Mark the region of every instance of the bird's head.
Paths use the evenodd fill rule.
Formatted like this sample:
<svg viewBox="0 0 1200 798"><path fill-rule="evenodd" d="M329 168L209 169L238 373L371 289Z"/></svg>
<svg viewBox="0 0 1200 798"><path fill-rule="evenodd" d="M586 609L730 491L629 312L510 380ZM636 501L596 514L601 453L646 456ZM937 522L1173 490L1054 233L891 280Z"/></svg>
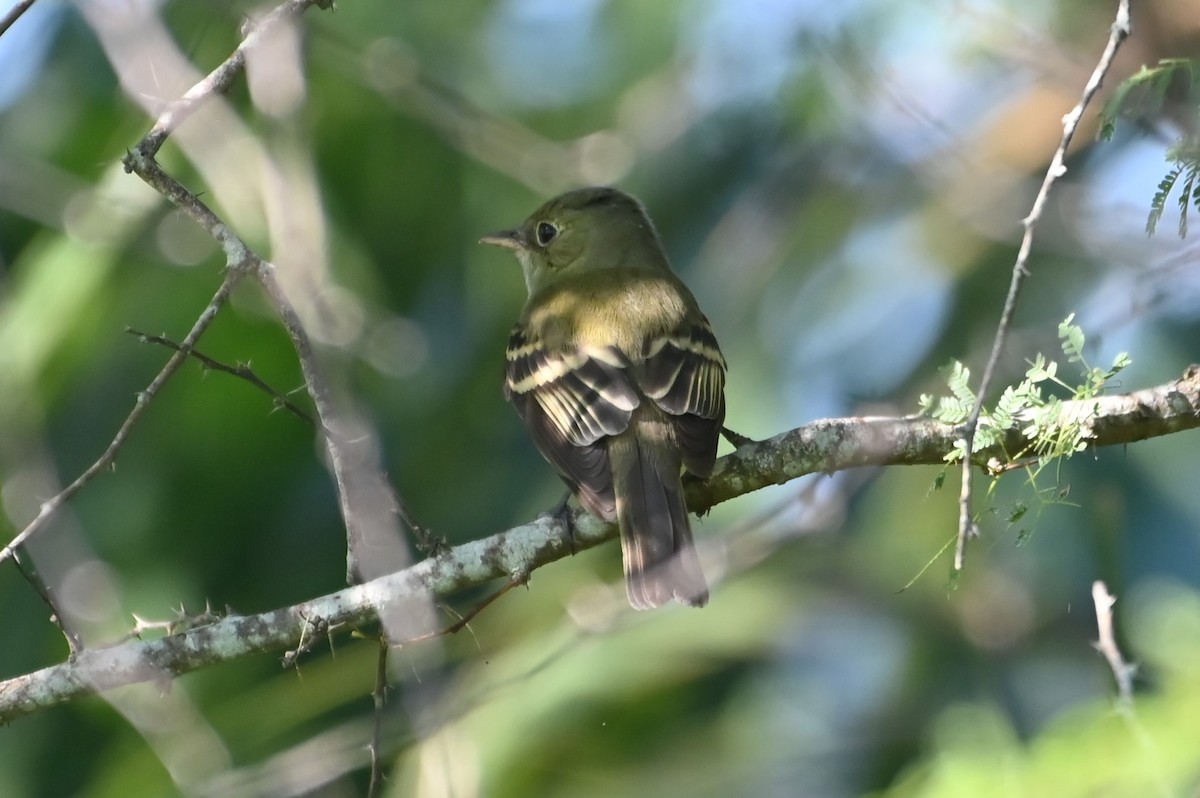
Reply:
<svg viewBox="0 0 1200 798"><path fill-rule="evenodd" d="M479 241L513 250L522 266L530 296L559 280L586 272L613 268L664 270L669 268L656 232L643 207L635 198L617 189L608 187L593 187L573 190L548 201L536 210L518 227L485 235Z"/></svg>

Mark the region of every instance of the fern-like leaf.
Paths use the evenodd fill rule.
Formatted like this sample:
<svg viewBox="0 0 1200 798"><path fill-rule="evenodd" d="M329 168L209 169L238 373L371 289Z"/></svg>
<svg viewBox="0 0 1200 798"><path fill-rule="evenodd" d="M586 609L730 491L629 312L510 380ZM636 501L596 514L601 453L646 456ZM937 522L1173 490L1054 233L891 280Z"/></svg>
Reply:
<svg viewBox="0 0 1200 798"><path fill-rule="evenodd" d="M1146 229L1147 235L1154 235L1158 223L1164 213L1167 200L1181 172L1181 167L1175 166L1161 180L1151 202L1151 207L1147 220Z"/></svg>
<svg viewBox="0 0 1200 798"><path fill-rule="evenodd" d="M1184 180L1178 200L1180 212L1179 227L1179 238L1186 238L1188 230L1188 216L1193 193L1200 189L1197 183L1197 177L1200 170L1200 165L1194 162L1186 165L1184 169Z"/></svg>

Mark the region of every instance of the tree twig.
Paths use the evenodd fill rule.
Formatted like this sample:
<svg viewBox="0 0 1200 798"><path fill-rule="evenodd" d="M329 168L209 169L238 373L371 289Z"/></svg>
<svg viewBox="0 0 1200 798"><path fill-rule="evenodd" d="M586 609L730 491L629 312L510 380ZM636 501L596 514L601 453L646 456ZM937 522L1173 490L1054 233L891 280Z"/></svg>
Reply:
<svg viewBox="0 0 1200 798"><path fill-rule="evenodd" d="M1053 185L1066 171L1065 156L1086 109L1111 67L1118 49L1131 32L1129 0L1119 0L1117 12L1106 47L1084 88L1079 102L1063 119L1063 134L1029 213L1022 221L1024 232L1012 272L1010 284L989 356L982 374L974 405L964 427L965 452L962 463L959 509L959 521L953 568L955 573L961 572L964 562L966 541L978 533L971 509L973 453L975 435L983 404L1004 346L1022 286L1028 274L1028 262L1035 232Z"/></svg>
<svg viewBox="0 0 1200 798"><path fill-rule="evenodd" d="M403 564L400 560L407 556L401 541L388 533L393 515L398 516L412 532L424 550L437 550L438 544L416 521L380 471L378 454L357 431L353 419L338 403L298 313L278 283L273 265L259 257L196 196L163 171L154 158L169 135L205 100L228 89L245 68L246 53L255 47L266 31L282 20L296 16L313 4L328 9L331 0L288 0L257 22L230 57L166 108L150 130L124 160L127 171L134 172L210 233L225 248L228 258L252 273L274 306L293 345L323 429L334 433L325 435L325 445L337 490L347 536L347 580L352 581L361 569L360 550L374 544L373 561L390 571ZM379 554L387 542L391 557ZM366 575L377 576L382 570Z"/></svg>
<svg viewBox="0 0 1200 798"><path fill-rule="evenodd" d="M1098 638L1092 645L1104 657L1113 675L1117 689L1116 710L1137 742L1147 761L1147 770L1156 783L1159 795L1166 797L1177 794L1166 777L1156 743L1138 717L1135 711L1133 696L1133 682L1138 669L1136 664L1126 661L1116 642L1114 619L1112 609L1116 600L1102 580L1093 582L1092 595L1097 618Z"/></svg>
<svg viewBox="0 0 1200 798"><path fill-rule="evenodd" d="M378 643L375 684L372 693L374 712L372 734L368 747L370 756L370 774L368 790L368 798L378 797L383 782L381 746L384 711L386 706L388 691L388 676L387 669L389 646L386 638L380 637Z"/></svg>
<svg viewBox="0 0 1200 798"><path fill-rule="evenodd" d="M271 397L275 406L284 409L320 431L325 432L310 415L290 400L282 393L273 388L255 373L249 365L241 364L231 366L208 356L195 349L185 350L181 345L166 337L146 333L127 327L125 331L145 343L152 343L188 355L202 364L205 368L229 374L247 382Z"/></svg>
<svg viewBox="0 0 1200 798"><path fill-rule="evenodd" d="M266 33L282 20L297 17L313 5L326 9L332 5L332 0L286 0L250 27L240 44L226 60L176 100L170 103L160 115L151 129L138 144L139 155L150 158L155 156L170 135L193 111L214 94L221 94L228 90L244 69L248 52L258 46Z"/></svg>
<svg viewBox="0 0 1200 798"><path fill-rule="evenodd" d="M511 587L545 564L613 538L617 531L579 508L572 510L573 537L569 543L561 519L549 517L453 548L393 574L293 606L251 616L228 616L214 623L150 641L129 641L109 648L84 651L72 661L0 682L0 724L103 689L172 676L258 653L295 648L316 622L328 629L341 624L358 625L376 621L380 613L429 594L446 595L499 578L508 578ZM962 434L961 428L920 417L862 417L819 421L744 447L718 461L710 480L687 486L689 508L700 513L720 502L810 473L829 472L866 465L940 464ZM1088 420L1091 445L1098 447L1123 444L1200 427L1200 366L1192 366L1179 380L1129 394L1062 403L1063 413ZM1021 449L1022 437L1014 430L1012 439L974 454L979 462ZM406 639L424 639L442 632L428 628Z"/></svg>
<svg viewBox="0 0 1200 798"><path fill-rule="evenodd" d="M81 489L102 472L114 464L117 454L152 401L171 377L187 359L183 351L176 351L146 388L139 392L133 407L104 452L84 472L57 494L41 504L38 514L0 551L0 563L12 557L15 550L44 528L50 519ZM241 271L232 269L227 272L218 289L180 344L182 349L191 349L213 320L241 275Z"/></svg>
<svg viewBox="0 0 1200 798"><path fill-rule="evenodd" d="M210 369L226 373L248 382L270 396L277 407L281 407L311 425L324 436L332 435L330 431L284 395L273 388L245 365L230 366L194 349L186 350L178 343L164 336L152 335L127 327L126 332L136 336L144 342L156 344L188 355ZM407 527L412 530L423 553L429 555L438 553L445 545L444 541L432 535L417 523L398 495L392 492L391 497L394 503L392 509Z"/></svg>
<svg viewBox="0 0 1200 798"><path fill-rule="evenodd" d="M60 609L51 589L32 566L22 561L20 550L14 550L12 557L13 562L18 571L47 606L50 610L52 623L57 627L67 642L69 651L72 657L82 650L82 642L78 634L71 628L69 620Z"/></svg>
<svg viewBox="0 0 1200 798"><path fill-rule="evenodd" d="M34 4L35 0L19 0L7 14L2 18L0 18L0 37Z"/></svg>
<svg viewBox="0 0 1200 798"><path fill-rule="evenodd" d="M1098 638L1094 646L1104 657L1113 673L1118 692L1118 707L1125 713L1132 711L1133 703L1133 679L1137 670L1136 665L1125 662L1115 639L1112 608L1116 601L1116 597L1110 594L1105 583L1097 579L1092 585L1092 595L1097 618Z"/></svg>

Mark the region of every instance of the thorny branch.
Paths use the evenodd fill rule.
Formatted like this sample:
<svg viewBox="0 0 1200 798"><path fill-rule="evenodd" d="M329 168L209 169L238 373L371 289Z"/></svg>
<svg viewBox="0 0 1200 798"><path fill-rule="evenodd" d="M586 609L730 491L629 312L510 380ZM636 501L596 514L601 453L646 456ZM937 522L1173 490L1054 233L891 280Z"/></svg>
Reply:
<svg viewBox="0 0 1200 798"><path fill-rule="evenodd" d="M273 266L258 256L200 199L162 169L154 157L169 135L202 103L215 94L226 92L245 67L246 54L271 26L299 14L314 4L328 9L329 0L288 0L255 24L231 56L162 112L149 132L124 158L125 171L137 174L219 242L226 255L228 271L220 289L151 384L138 395L137 403L104 453L72 483L42 505L37 516L0 551L0 563L12 556L14 551L45 527L48 522L82 487L115 462L116 455L148 405L193 350L199 338L226 301L233 286L246 274L252 274L273 302L296 351L323 428L338 431L349 424L337 407L307 334L297 314L276 280ZM348 441L352 435L325 435L325 439L339 493L340 503L347 529L350 563L356 541L361 540L362 514L358 511L363 497L375 497L374 504L398 515L418 537L423 549L436 550L437 542L429 540L383 477Z"/></svg>
<svg viewBox="0 0 1200 798"><path fill-rule="evenodd" d="M290 0L269 15L251 32L233 55L162 113L149 132L124 159L126 171L135 172L217 240L226 254L228 271L218 290L174 353L147 388L138 394L133 408L106 449L97 460L59 493L42 504L37 515L0 552L0 564L12 557L15 550L44 528L51 518L83 487L115 462L116 455L151 402L183 363L191 350L224 304L234 286L247 271L261 270L263 263L205 204L160 168L153 157L180 121L212 94L226 91L244 67L247 42L279 19L297 14L314 4L314 0Z"/></svg>
<svg viewBox="0 0 1200 798"><path fill-rule="evenodd" d="M197 108L212 95L225 93L245 68L247 53L258 46L265 34L281 21L297 17L313 5L323 9L330 9L333 0L286 0L250 28L239 45L225 61L166 108L159 116L152 128L138 144L137 151L141 158L154 158L172 132Z"/></svg>
<svg viewBox="0 0 1200 798"><path fill-rule="evenodd" d="M249 365L240 363L232 366L212 358L197 350L184 350L181 345L164 336L149 334L127 327L126 332L137 337L142 342L155 344L179 352L184 352L202 364L204 368L225 373L243 380L270 396L275 406L284 410L313 426L321 429L310 415L280 392L273 388L255 373Z"/></svg>
<svg viewBox="0 0 1200 798"><path fill-rule="evenodd" d="M118 452L152 401L187 358L186 352L193 348L197 341L213 320L241 275L241 271L231 269L226 275L217 291L180 344L180 349L173 354L147 387L138 393L133 407L108 446L97 460L55 496L42 503L38 513L0 552L0 563L12 557L15 551L46 526L53 516L88 483L114 463Z"/></svg>
<svg viewBox="0 0 1200 798"><path fill-rule="evenodd" d="M109 648L86 650L70 661L0 683L0 724L97 691L182 673L253 654L296 649L311 632L374 622L382 611L428 593L444 596L503 577L510 581L507 588L521 583L537 568L613 538L615 530L577 507L572 513L570 537L557 517L542 517L526 525L454 547L403 570L323 597L257 615L227 617L214 623L151 641L130 641ZM781 484L804 475L872 465L941 464L963 429L922 417L862 417L818 421L743 447L719 460L709 481L688 486L689 507L696 512L772 484ZM1073 419L1085 419L1093 447L1119 445L1200 427L1200 366L1193 366L1178 380L1132 393L1062 403L1062 414ZM1020 432L1013 431L1012 439L974 454L977 465L1024 447ZM411 636L412 641L445 633L435 628Z"/></svg>

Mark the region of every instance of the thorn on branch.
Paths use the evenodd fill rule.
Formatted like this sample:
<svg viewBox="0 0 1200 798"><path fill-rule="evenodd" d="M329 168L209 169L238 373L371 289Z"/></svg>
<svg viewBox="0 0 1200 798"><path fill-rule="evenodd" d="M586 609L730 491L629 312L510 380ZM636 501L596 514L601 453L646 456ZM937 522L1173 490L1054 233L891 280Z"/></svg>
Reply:
<svg viewBox="0 0 1200 798"><path fill-rule="evenodd" d="M232 366L223 363L202 353L190 346L178 343L163 335L153 336L128 327L125 332L137 336L141 342L156 344L173 350L198 361L206 375L212 370L226 373L248 382L272 398L273 410L283 408L315 427L317 426L312 417L255 374L249 361L242 361ZM323 433L325 428L320 428Z"/></svg>
<svg viewBox="0 0 1200 798"><path fill-rule="evenodd" d="M285 652L281 658L281 664L283 668L288 669L295 667L300 656L309 651L319 642L323 639L328 639L332 652L333 642L333 633L342 628L344 624L329 624L327 620L319 616L307 616L301 613L301 617L304 622L296 648Z"/></svg>

